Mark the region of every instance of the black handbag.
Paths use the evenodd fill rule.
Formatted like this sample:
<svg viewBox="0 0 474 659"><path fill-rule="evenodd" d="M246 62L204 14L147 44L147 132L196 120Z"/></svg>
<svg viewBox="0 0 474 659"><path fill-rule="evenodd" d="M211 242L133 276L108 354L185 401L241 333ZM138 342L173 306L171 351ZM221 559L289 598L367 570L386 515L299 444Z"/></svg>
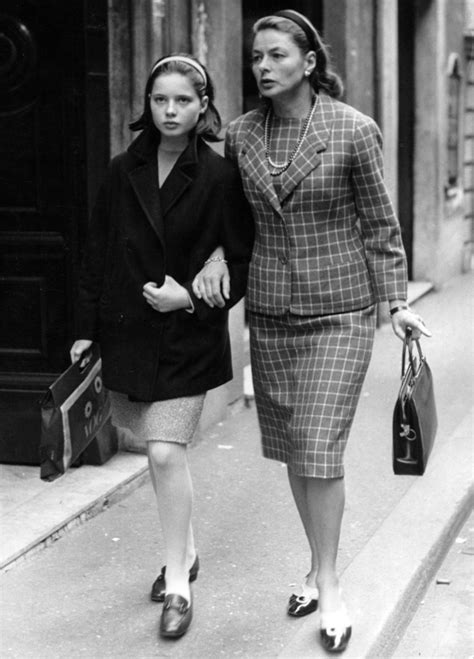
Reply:
<svg viewBox="0 0 474 659"><path fill-rule="evenodd" d="M68 469L86 449L110 417L110 395L102 383L101 362L98 344L93 344L90 350L85 353L79 361L69 367L48 389L41 403L41 418L42 422L40 444L40 479L48 481L53 480L65 473Z"/></svg>
<svg viewBox="0 0 474 659"><path fill-rule="evenodd" d="M412 338L410 329L405 338L402 355L402 380L393 415L393 470L396 475L424 475L430 453L435 439L437 428L437 419L432 372L421 349L420 340ZM416 355L414 345L418 351Z"/></svg>

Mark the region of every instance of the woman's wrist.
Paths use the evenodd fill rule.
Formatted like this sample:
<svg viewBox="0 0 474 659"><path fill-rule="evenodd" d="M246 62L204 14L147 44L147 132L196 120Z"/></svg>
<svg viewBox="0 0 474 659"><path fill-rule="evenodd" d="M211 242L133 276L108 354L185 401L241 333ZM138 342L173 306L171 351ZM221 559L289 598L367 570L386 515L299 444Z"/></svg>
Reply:
<svg viewBox="0 0 474 659"><path fill-rule="evenodd" d="M390 311L389 312L391 317L395 315L397 313L404 310L409 310L409 307L407 303L404 303L396 305L390 307Z"/></svg>

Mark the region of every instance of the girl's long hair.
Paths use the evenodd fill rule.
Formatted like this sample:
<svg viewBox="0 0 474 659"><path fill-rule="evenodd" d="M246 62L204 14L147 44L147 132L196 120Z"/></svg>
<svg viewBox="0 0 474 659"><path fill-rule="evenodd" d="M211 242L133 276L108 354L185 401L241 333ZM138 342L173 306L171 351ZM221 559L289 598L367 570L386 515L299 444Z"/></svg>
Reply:
<svg viewBox="0 0 474 659"><path fill-rule="evenodd" d="M214 104L215 93L214 86L207 70L194 56L186 53L175 53L170 56L185 57L195 61L203 68L206 74L206 82L198 71L191 65L181 60L170 60L160 66L160 61L165 59L165 57L160 58L153 66L145 87L143 112L139 118L128 125L132 131L138 131L154 125L150 105L150 97L154 82L159 75L167 73L179 73L186 76L192 84L199 98L209 97L207 110L200 116L194 132L204 139L211 142L221 141L219 135L222 125L221 118Z"/></svg>

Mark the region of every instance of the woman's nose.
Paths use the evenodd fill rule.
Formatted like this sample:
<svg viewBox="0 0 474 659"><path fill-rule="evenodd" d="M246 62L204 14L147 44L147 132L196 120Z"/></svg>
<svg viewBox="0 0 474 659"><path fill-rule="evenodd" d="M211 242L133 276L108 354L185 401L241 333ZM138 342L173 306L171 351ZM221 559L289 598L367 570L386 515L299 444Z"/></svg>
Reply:
<svg viewBox="0 0 474 659"><path fill-rule="evenodd" d="M269 67L268 66L268 59L264 56L263 56L258 65L258 71L261 73L265 71L268 71Z"/></svg>

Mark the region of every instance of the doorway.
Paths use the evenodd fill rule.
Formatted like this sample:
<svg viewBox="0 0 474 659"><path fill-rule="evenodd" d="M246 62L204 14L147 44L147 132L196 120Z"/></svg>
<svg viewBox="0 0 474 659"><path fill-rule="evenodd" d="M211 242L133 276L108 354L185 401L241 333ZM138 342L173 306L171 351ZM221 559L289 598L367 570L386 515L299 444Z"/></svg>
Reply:
<svg viewBox="0 0 474 659"><path fill-rule="evenodd" d="M69 347L74 337L74 301L77 288L78 270L90 206L109 156L108 66L107 61L107 0L72 0L66 3L61 0L3 0L0 21L0 422L0 462L36 464L40 431L39 398L57 375L67 367Z"/></svg>

